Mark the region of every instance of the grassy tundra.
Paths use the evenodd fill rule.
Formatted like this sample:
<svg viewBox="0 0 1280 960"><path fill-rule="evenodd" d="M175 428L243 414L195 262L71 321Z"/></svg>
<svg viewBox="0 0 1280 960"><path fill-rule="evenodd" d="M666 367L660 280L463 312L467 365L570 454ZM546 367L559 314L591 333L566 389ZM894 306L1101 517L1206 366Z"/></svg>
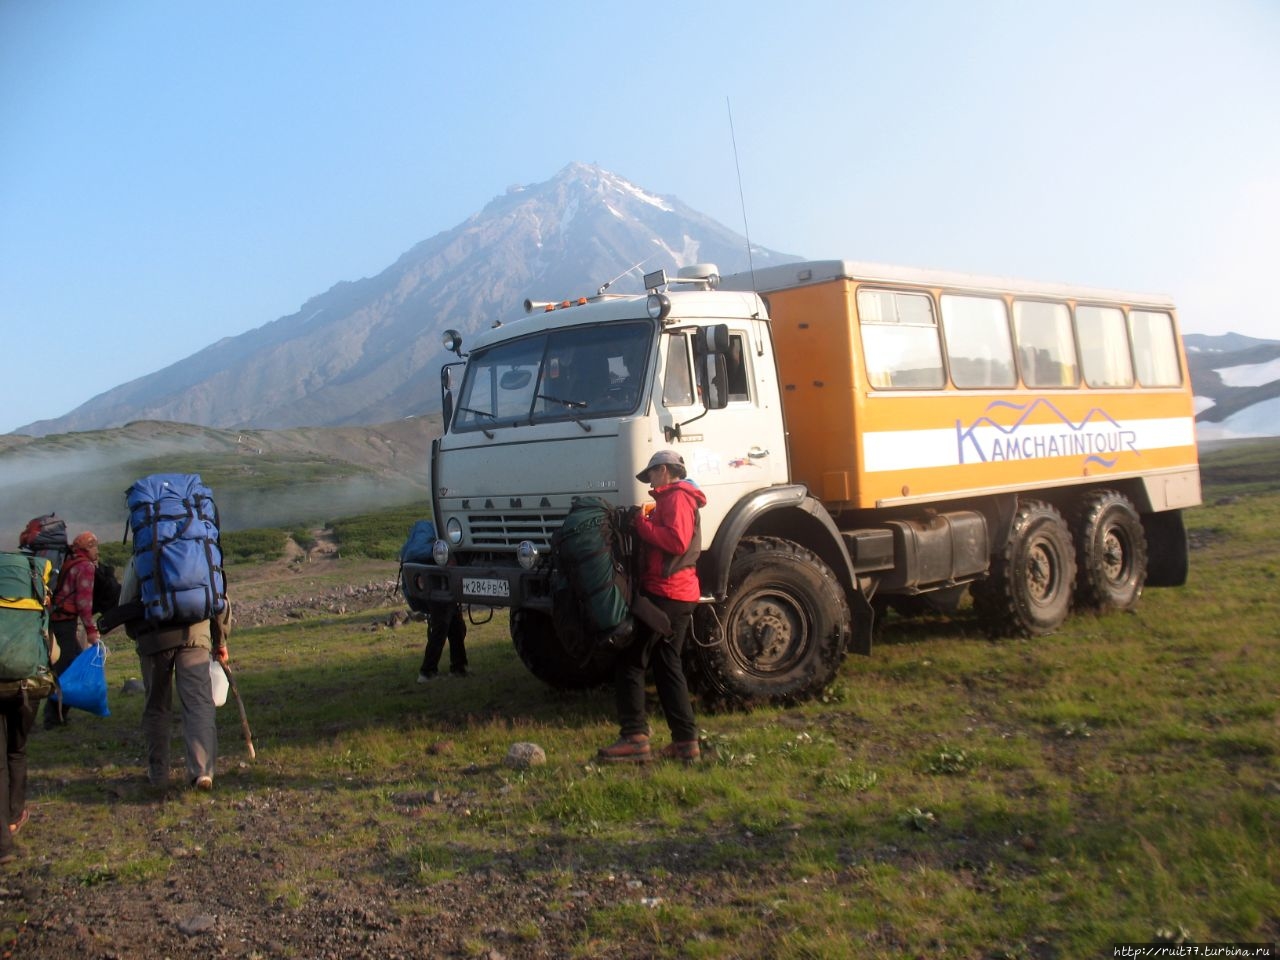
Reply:
<svg viewBox="0 0 1280 960"><path fill-rule="evenodd" d="M138 699L118 692L138 667L127 639L110 637L111 718L80 717L66 730L31 738L31 820L18 840L25 857L0 878L0 919L13 956L162 957L192 952L235 957L852 957L1073 958L1110 956L1113 941L1280 941L1280 686L1280 443L1270 442L1206 456L1207 506L1188 513L1194 546L1188 586L1148 592L1136 613L1073 617L1057 635L1029 642L988 640L966 615L884 623L871 659L850 657L823 698L790 708L699 715L708 752L701 766L598 767L590 758L615 732L610 691L558 694L528 676L510 649L503 615L470 630L473 677L416 685L424 627L385 625L398 598L379 611L308 616L235 634L232 660L254 729L258 761L248 761L233 705L219 711L222 753L215 793L152 795L144 785ZM353 542L399 541L367 521L352 525L342 558L287 566L256 561L232 568L230 582L243 596L304 595L396 574L394 561L363 558ZM511 743L539 743L548 763L521 771L502 763Z"/></svg>

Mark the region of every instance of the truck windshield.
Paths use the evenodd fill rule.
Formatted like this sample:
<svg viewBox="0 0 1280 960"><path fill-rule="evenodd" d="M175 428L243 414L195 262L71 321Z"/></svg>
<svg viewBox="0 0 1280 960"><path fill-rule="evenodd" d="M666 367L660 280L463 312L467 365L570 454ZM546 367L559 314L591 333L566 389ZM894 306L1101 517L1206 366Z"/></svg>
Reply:
<svg viewBox="0 0 1280 960"><path fill-rule="evenodd" d="M459 432L528 423L586 419L631 414L640 403L654 327L647 320L604 325L558 329L492 345L470 354L452 429Z"/></svg>

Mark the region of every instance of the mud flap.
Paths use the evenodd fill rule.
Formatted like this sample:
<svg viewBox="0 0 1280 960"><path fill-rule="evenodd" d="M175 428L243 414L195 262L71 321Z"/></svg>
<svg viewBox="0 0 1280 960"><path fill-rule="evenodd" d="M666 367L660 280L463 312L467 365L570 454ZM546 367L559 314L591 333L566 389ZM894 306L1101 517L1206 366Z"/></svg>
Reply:
<svg viewBox="0 0 1280 960"><path fill-rule="evenodd" d="M849 651L868 657L872 651L872 640L874 621L874 611L868 599L859 589L849 593L851 618Z"/></svg>

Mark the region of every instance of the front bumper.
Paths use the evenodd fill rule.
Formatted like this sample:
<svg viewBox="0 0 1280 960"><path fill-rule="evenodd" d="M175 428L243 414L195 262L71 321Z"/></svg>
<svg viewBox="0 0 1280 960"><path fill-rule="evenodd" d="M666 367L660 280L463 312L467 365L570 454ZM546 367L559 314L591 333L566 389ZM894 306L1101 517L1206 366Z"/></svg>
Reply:
<svg viewBox="0 0 1280 960"><path fill-rule="evenodd" d="M484 563L473 565L462 564L440 567L433 564L405 563L402 572L403 589L410 608L418 612L426 612L431 603L454 603L537 611L550 614L552 608L550 578L546 569L525 570L517 565Z"/></svg>

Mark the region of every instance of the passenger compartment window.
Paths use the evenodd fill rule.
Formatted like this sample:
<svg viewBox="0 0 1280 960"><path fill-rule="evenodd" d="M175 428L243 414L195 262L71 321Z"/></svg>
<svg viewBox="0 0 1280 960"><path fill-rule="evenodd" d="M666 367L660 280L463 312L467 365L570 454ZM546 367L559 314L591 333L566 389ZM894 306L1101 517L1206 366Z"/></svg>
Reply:
<svg viewBox="0 0 1280 960"><path fill-rule="evenodd" d="M942 295L941 310L952 381L959 388L1006 388L1015 386L1017 381L1006 307L1000 298L953 295Z"/></svg>
<svg viewBox="0 0 1280 960"><path fill-rule="evenodd" d="M1074 387L1080 381L1069 309L1066 304L1040 301L1014 300L1014 324L1018 355L1023 381L1028 387Z"/></svg>
<svg viewBox="0 0 1280 960"><path fill-rule="evenodd" d="M865 365L871 386L882 389L936 389L945 385L940 343L932 300L928 295L895 291L860 288L856 294Z"/></svg>
<svg viewBox="0 0 1280 960"><path fill-rule="evenodd" d="M1169 313L1133 310L1130 313L1130 325L1137 376L1141 385L1150 387L1181 386L1182 379L1172 319Z"/></svg>
<svg viewBox="0 0 1280 960"><path fill-rule="evenodd" d="M1091 387L1100 388L1131 387L1134 381L1128 336L1123 314L1119 308L1079 305L1076 309L1076 327L1081 350L1081 358L1085 382Z"/></svg>

